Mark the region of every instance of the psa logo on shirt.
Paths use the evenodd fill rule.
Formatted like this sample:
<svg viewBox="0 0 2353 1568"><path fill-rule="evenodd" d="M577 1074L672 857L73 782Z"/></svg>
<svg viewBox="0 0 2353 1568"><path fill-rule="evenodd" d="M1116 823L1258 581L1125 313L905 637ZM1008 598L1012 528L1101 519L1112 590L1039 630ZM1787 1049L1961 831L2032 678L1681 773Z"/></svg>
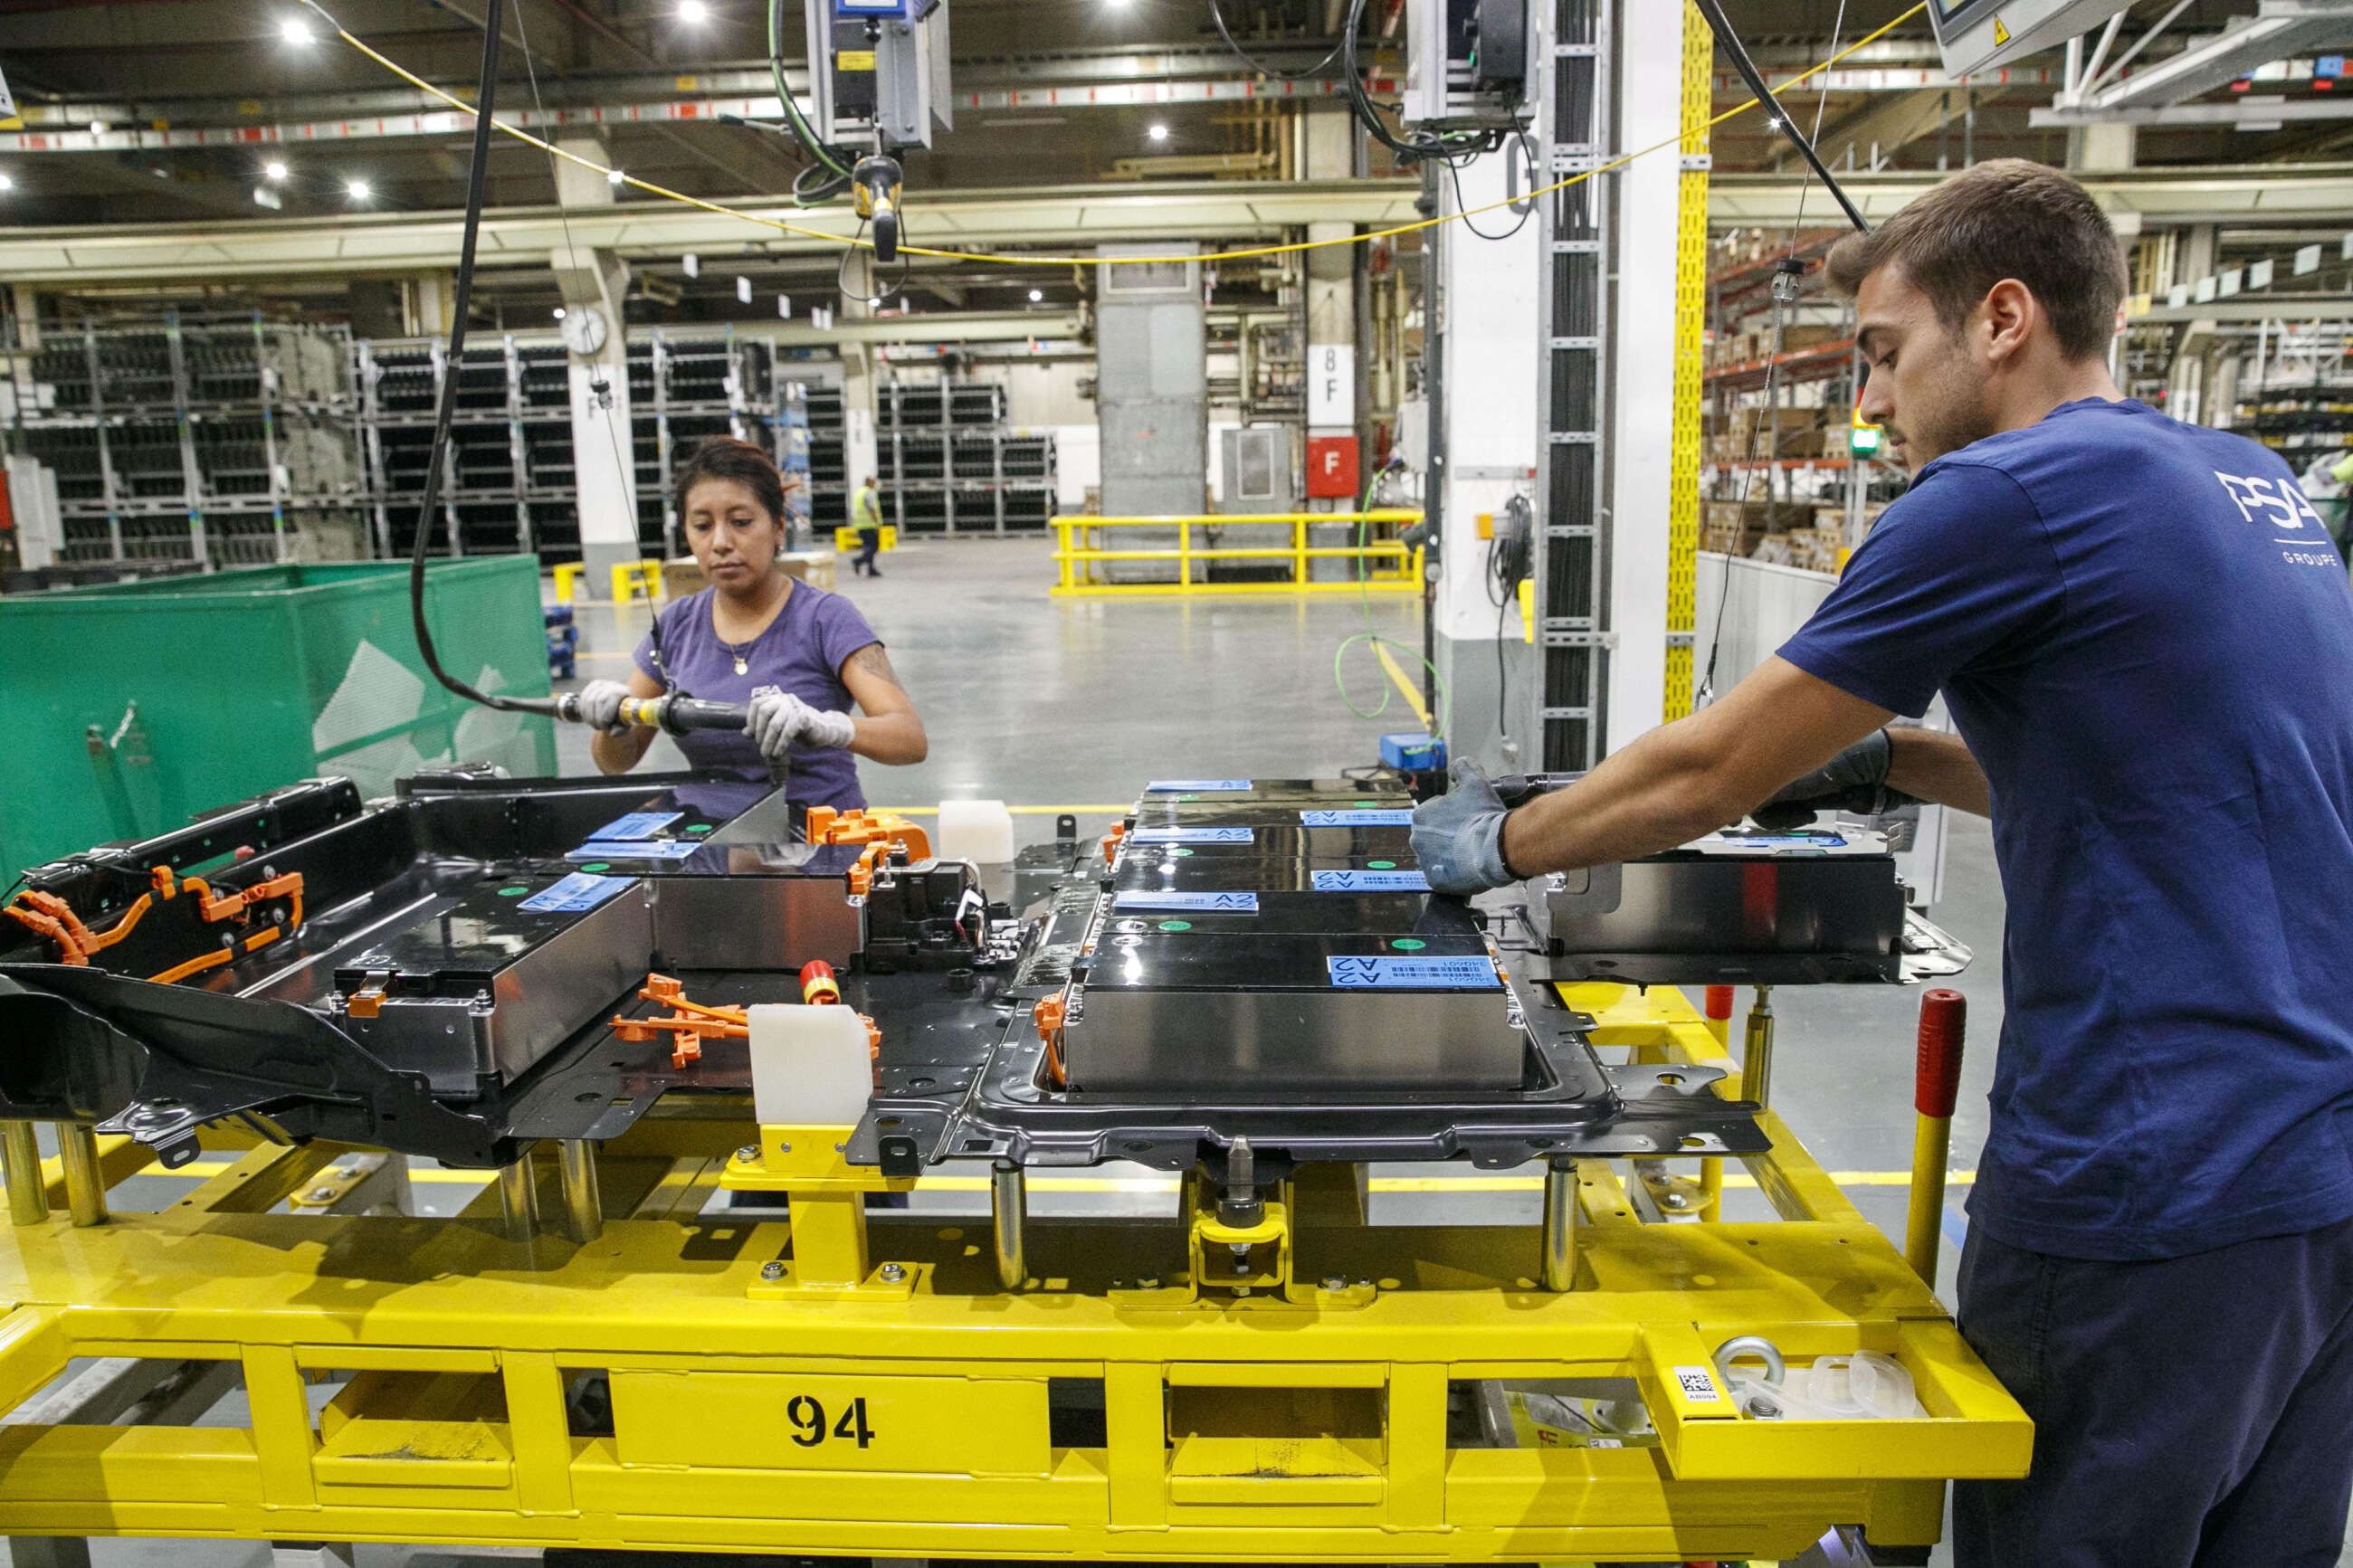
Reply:
<svg viewBox="0 0 2353 1568"><path fill-rule="evenodd" d="M2291 565L2324 565L2342 571L2344 564L2327 536L2322 521L2294 481L2284 479L2231 475L2215 469L2215 474L2247 522L2274 528L2275 543L2306 548L2283 550L2283 559Z"/></svg>

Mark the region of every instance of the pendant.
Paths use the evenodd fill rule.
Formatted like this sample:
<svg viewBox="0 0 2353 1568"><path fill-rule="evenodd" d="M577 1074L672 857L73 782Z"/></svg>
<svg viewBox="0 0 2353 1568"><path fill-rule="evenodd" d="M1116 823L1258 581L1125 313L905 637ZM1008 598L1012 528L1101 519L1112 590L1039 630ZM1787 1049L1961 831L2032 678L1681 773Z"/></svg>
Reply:
<svg viewBox="0 0 2353 1568"><path fill-rule="evenodd" d="M733 666L734 673L741 677L748 673L747 660L744 656L738 655L733 658Z"/></svg>

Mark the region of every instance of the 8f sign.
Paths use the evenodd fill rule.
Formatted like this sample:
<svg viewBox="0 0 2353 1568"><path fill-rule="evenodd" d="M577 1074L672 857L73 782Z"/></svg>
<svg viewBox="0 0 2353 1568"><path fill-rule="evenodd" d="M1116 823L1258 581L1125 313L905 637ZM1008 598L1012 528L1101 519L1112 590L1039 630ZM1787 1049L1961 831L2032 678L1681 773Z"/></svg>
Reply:
<svg viewBox="0 0 2353 1568"><path fill-rule="evenodd" d="M1355 403L1355 348L1348 344L1313 344L1310 349L1310 373L1308 387L1307 424L1311 430L1325 427L1353 429L1356 422Z"/></svg>

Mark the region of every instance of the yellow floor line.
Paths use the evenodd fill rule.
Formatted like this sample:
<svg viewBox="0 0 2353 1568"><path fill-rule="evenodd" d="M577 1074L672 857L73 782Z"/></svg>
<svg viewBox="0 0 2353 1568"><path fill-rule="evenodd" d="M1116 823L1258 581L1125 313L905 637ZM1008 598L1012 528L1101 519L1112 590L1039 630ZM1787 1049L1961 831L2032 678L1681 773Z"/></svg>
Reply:
<svg viewBox="0 0 2353 1568"><path fill-rule="evenodd" d="M1371 1192L1386 1194L1457 1194L1541 1191L1542 1178L1521 1176L1374 1177L1368 1184ZM1113 1177L1031 1176L1026 1184L1029 1190L1051 1192L1166 1194L1178 1191L1182 1179L1175 1176ZM1828 1173L1839 1186L1908 1186L1909 1171L1850 1171ZM483 1185L491 1179L491 1172L422 1167L411 1171L411 1180L417 1183ZM986 1177L931 1176L918 1179L916 1191L975 1192L989 1190L990 1181ZM173 1171L142 1173L194 1180L220 1174L231 1167L227 1160L197 1160ZM1726 1189L1755 1189L1756 1179L1738 1173L1725 1173ZM1966 1185L1974 1182L1974 1171L1953 1171L1947 1176L1948 1184Z"/></svg>
<svg viewBox="0 0 2353 1568"><path fill-rule="evenodd" d="M1377 658L1427 731L1431 725L1431 716L1419 693L1409 679L1405 671L1382 642L1376 640L1372 644Z"/></svg>

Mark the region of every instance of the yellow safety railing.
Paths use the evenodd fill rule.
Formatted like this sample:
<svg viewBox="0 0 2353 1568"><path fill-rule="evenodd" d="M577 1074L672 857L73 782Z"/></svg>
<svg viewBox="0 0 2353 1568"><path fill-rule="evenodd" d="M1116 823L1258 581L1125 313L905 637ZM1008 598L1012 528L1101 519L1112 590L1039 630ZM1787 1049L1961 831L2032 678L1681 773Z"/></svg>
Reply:
<svg viewBox="0 0 2353 1568"><path fill-rule="evenodd" d="M1419 593L1423 580L1423 552L1396 536L1403 527L1421 521L1421 512L1409 508L1360 511L1105 517L1070 514L1052 520L1060 538L1054 556L1059 573L1054 596L1082 596L1257 594ZM1288 576L1270 581L1212 581L1206 569L1219 562L1288 563ZM1115 563L1162 563L1175 565L1174 577L1164 581L1113 582L1105 569ZM1176 542L1123 547L1115 542L1122 530L1175 531ZM1350 525L1353 537L1345 545L1311 545L1310 529L1331 524ZM1311 563L1329 559L1347 560L1353 568L1335 581L1311 580Z"/></svg>

